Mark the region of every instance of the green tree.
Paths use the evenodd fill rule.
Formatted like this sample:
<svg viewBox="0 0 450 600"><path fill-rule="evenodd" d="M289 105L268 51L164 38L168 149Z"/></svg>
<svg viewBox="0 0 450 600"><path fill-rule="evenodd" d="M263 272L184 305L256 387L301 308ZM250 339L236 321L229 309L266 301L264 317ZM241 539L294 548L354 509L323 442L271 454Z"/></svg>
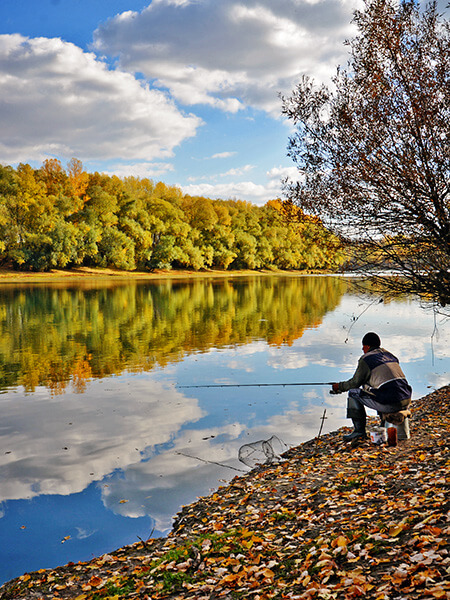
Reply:
<svg viewBox="0 0 450 600"><path fill-rule="evenodd" d="M357 238L362 247L369 272L373 272L380 260L403 277L383 279L385 286L431 296L443 305L450 301L450 88L449 81L450 65L449 22L438 15L435 1L422 12L417 2L408 0L398 3L393 0L366 0L365 10L356 12L354 17L359 33L350 43L351 58L347 69L339 70L334 80L334 90L316 86L305 77L289 98L283 98L283 113L295 123L296 131L289 144L289 155L294 159L302 176L299 183L287 185L287 193L305 210L319 215L336 230Z"/></svg>
<svg viewBox="0 0 450 600"><path fill-rule="evenodd" d="M146 268L151 257L153 244L153 239L152 228L154 221L151 212L151 204L155 187L152 181L146 178L142 179L134 177L126 177L123 183L123 192L120 197L119 203L120 207L119 212L119 228L134 242L135 258L137 268Z"/></svg>
<svg viewBox="0 0 450 600"><path fill-rule="evenodd" d="M175 187L166 186L160 182L155 187L154 193L147 207L151 221L150 229L152 238L151 250L147 264L149 269L162 268L171 268L172 264L176 261L183 266L191 266L192 262L201 259L199 254L196 258L195 248L188 242L189 226L186 222L180 205L182 196L181 190Z"/></svg>
<svg viewBox="0 0 450 600"><path fill-rule="evenodd" d="M232 249L236 256L230 265L231 268L243 269L256 269L260 268L260 261L258 255L258 240L261 236L261 227L259 217L259 208L249 202L239 201L228 201L227 205L231 218L231 227L233 232L234 242Z"/></svg>
<svg viewBox="0 0 450 600"><path fill-rule="evenodd" d="M236 257L233 247L235 239L232 229L232 221L228 207L224 201L218 200L212 202L217 216L217 220L214 228L209 235L209 242L213 249L213 266L226 270Z"/></svg>
<svg viewBox="0 0 450 600"><path fill-rule="evenodd" d="M190 226L188 240L194 248L198 249L201 258L198 262L198 267L217 267L226 269L232 261L236 255L231 248L234 241L234 237L231 230L231 218L227 207L223 202L201 197L193 197L185 195L181 204L186 220Z"/></svg>
<svg viewBox="0 0 450 600"><path fill-rule="evenodd" d="M88 236L85 259L96 265L104 267L113 267L126 270L133 270L135 266L134 242L120 229L119 224L120 199L124 195L123 182L117 177L95 173L89 176L89 182L86 188L86 200L80 216L84 222Z"/></svg>
<svg viewBox="0 0 450 600"><path fill-rule="evenodd" d="M49 236L55 215L55 209L52 199L47 196L44 184L36 178L34 170L27 164L21 164L16 168L15 176L9 171L7 179L4 183L5 193L2 194L2 206L3 226L2 237L6 258L11 261L14 267L18 268L42 270L49 267L43 258L52 240Z"/></svg>

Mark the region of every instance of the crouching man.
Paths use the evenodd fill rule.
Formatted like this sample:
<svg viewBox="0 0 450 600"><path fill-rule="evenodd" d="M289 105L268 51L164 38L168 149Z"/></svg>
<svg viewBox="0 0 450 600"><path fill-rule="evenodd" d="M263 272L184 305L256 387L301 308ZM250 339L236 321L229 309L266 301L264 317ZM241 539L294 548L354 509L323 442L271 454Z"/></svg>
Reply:
<svg viewBox="0 0 450 600"><path fill-rule="evenodd" d="M333 383L331 393L338 393L348 391L347 410L347 417L352 419L354 427L353 432L344 436L344 441L351 441L360 438L366 438L366 407L376 410L381 415L389 413L395 413L407 409L411 401L412 389L408 383L396 357L391 353L381 347L380 337L375 333L369 332L362 338L362 349L364 354L359 358L357 368L352 378L346 381Z"/></svg>

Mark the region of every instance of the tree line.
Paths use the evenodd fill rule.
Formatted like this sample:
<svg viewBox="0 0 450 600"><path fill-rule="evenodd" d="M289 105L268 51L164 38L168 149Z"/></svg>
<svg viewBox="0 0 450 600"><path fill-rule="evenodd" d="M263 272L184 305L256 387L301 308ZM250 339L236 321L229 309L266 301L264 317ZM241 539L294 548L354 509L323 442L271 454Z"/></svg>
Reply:
<svg viewBox="0 0 450 600"><path fill-rule="evenodd" d="M230 269L336 269L343 262L343 251L338 237L333 234L315 217L306 215L289 201L273 200L260 207L241 200L217 200L183 194L181 189L145 178L126 177L86 172L78 159L73 158L65 169L58 159L46 159L38 170L27 164L20 164L16 167L0 165L0 263L17 269L41 271L78 266L111 267L124 270L148 270L173 268L198 270L207 268Z"/></svg>

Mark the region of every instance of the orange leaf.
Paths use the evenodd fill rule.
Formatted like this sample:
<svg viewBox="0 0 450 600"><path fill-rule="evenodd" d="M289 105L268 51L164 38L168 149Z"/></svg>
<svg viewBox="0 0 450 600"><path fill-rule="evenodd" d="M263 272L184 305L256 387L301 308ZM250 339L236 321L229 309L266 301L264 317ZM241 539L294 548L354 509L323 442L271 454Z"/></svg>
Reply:
<svg viewBox="0 0 450 600"><path fill-rule="evenodd" d="M230 575L226 575L219 583L219 585L227 584L236 582L239 579L240 575L236 574L228 574Z"/></svg>
<svg viewBox="0 0 450 600"><path fill-rule="evenodd" d="M439 590L434 590L432 594L434 598L441 599L447 598L447 594L445 590L441 589Z"/></svg>
<svg viewBox="0 0 450 600"><path fill-rule="evenodd" d="M395 537L405 529L405 524L400 523L400 524L390 528L389 530L389 534L391 537Z"/></svg>
<svg viewBox="0 0 450 600"><path fill-rule="evenodd" d="M343 547L347 546L347 543L348 541L346 537L342 535L341 535L334 539L331 545L333 547Z"/></svg>
<svg viewBox="0 0 450 600"><path fill-rule="evenodd" d="M266 581L273 581L275 574L271 569L267 568L266 568L261 571L257 574L261 574Z"/></svg>
<svg viewBox="0 0 450 600"><path fill-rule="evenodd" d="M89 581L89 585L90 585L93 587L97 587L102 583L102 579L101 578L97 576L93 576Z"/></svg>

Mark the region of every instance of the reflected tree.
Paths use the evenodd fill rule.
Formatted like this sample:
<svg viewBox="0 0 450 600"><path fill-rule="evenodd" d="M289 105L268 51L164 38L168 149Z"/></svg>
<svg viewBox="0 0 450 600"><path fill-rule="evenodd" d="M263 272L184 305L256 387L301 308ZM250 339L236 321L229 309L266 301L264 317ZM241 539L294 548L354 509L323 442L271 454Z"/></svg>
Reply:
<svg viewBox="0 0 450 600"><path fill-rule="evenodd" d="M270 345L292 344L305 330L319 325L326 313L337 306L347 284L338 278L286 277L255 277L248 279L182 282L169 281L157 284L111 285L87 287L19 287L11 286L0 288L0 388L21 385L30 392L43 385L56 394L61 393L69 386L81 393L90 379L118 374L124 371L141 372L181 360L186 354L218 348L241 345L256 340L264 340Z"/></svg>

